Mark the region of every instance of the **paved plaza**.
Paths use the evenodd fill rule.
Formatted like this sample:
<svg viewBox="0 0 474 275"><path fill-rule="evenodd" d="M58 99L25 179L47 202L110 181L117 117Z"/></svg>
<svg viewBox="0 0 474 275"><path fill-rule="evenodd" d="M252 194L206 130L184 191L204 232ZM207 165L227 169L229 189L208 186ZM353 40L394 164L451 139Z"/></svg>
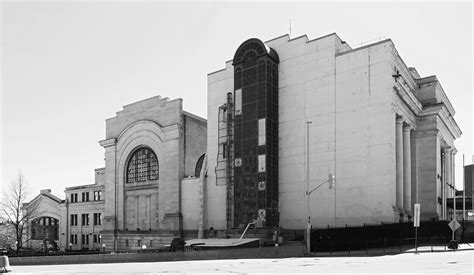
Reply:
<svg viewBox="0 0 474 275"><path fill-rule="evenodd" d="M222 260L171 262L135 263L103 264L66 265L22 266L12 266L13 274L292 274L296 273L315 274L347 274L352 273L365 274L369 273L374 274L398 274L402 273L419 274L474 274L474 250L463 250L454 252L450 251L446 252L421 253L417 254L405 253L396 255L365 257L306 257L302 258Z"/></svg>

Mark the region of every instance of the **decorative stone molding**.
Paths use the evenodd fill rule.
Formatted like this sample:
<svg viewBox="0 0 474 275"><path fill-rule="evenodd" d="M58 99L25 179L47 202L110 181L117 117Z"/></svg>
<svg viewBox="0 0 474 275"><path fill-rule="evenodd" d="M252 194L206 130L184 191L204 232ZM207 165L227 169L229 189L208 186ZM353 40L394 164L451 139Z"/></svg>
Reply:
<svg viewBox="0 0 474 275"><path fill-rule="evenodd" d="M117 140L116 138L110 138L108 139L107 139L99 141L100 146L104 147L104 148L108 147L113 146L116 144Z"/></svg>

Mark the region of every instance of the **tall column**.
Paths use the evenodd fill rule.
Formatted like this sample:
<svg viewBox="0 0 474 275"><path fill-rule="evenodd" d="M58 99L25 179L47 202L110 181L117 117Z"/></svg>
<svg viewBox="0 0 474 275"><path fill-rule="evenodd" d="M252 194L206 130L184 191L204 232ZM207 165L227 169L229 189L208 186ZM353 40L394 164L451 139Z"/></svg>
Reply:
<svg viewBox="0 0 474 275"><path fill-rule="evenodd" d="M403 175L404 177L403 168L403 134L402 130L403 124L403 120L401 117L397 117L396 120L396 205L399 210L403 209Z"/></svg>
<svg viewBox="0 0 474 275"><path fill-rule="evenodd" d="M448 146L445 150L445 158L444 156L445 161L444 165L445 169L445 176L444 174L445 180L442 182L444 182L444 186L445 190L449 188L450 189L452 189L447 186L451 185L452 186L453 184L451 174L451 165L452 153L451 155L452 149L449 147ZM446 202L448 197L452 197L448 195L446 191L445 192L444 197L445 205L445 209L447 209L447 204Z"/></svg>
<svg viewBox="0 0 474 275"><path fill-rule="evenodd" d="M403 184L403 188L404 194L403 198L404 206L404 211L411 212L412 201L411 200L411 146L410 148L411 140L411 126L407 124L403 128Z"/></svg>

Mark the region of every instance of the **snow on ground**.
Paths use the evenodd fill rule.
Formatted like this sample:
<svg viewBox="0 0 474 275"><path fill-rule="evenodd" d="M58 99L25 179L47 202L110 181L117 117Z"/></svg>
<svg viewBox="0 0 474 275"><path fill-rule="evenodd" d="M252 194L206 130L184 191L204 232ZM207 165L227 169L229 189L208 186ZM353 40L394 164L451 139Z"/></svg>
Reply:
<svg viewBox="0 0 474 275"><path fill-rule="evenodd" d="M354 273L363 274L370 273L374 274L387 273L395 274L400 273L423 274L474 274L474 250L459 250L455 252L450 251L444 252L406 253L394 255L355 257L315 257L268 259L248 259L193 261L175 262L131 263L103 264L65 265L31 266L12 266L13 274L292 274L296 273L317 274L345 274Z"/></svg>

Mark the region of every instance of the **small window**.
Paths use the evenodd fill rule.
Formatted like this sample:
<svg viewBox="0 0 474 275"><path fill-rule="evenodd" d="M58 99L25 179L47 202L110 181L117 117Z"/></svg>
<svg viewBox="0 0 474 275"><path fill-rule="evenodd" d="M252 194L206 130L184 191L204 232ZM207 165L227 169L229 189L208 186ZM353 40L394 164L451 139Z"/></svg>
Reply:
<svg viewBox="0 0 474 275"><path fill-rule="evenodd" d="M222 154L224 159L227 158L227 144L223 143L225 144L222 144Z"/></svg>
<svg viewBox="0 0 474 275"><path fill-rule="evenodd" d="M81 219L82 217L81 222L82 226L89 226L89 214L82 214Z"/></svg>
<svg viewBox="0 0 474 275"><path fill-rule="evenodd" d="M241 115L242 113L242 91L243 90L239 89L235 91L235 115Z"/></svg>
<svg viewBox="0 0 474 275"><path fill-rule="evenodd" d="M71 226L77 226L77 214L71 214L70 217L71 222L70 220L70 222Z"/></svg>
<svg viewBox="0 0 474 275"><path fill-rule="evenodd" d="M266 155L258 155L258 172L265 172L266 168L266 162L265 164L266 159Z"/></svg>
<svg viewBox="0 0 474 275"><path fill-rule="evenodd" d="M258 146L265 145L266 141L266 121L264 117L263 119L259 119L258 124Z"/></svg>
<svg viewBox="0 0 474 275"><path fill-rule="evenodd" d="M94 225L101 225L102 221L101 220L101 213L94 213L94 222L93 220Z"/></svg>

